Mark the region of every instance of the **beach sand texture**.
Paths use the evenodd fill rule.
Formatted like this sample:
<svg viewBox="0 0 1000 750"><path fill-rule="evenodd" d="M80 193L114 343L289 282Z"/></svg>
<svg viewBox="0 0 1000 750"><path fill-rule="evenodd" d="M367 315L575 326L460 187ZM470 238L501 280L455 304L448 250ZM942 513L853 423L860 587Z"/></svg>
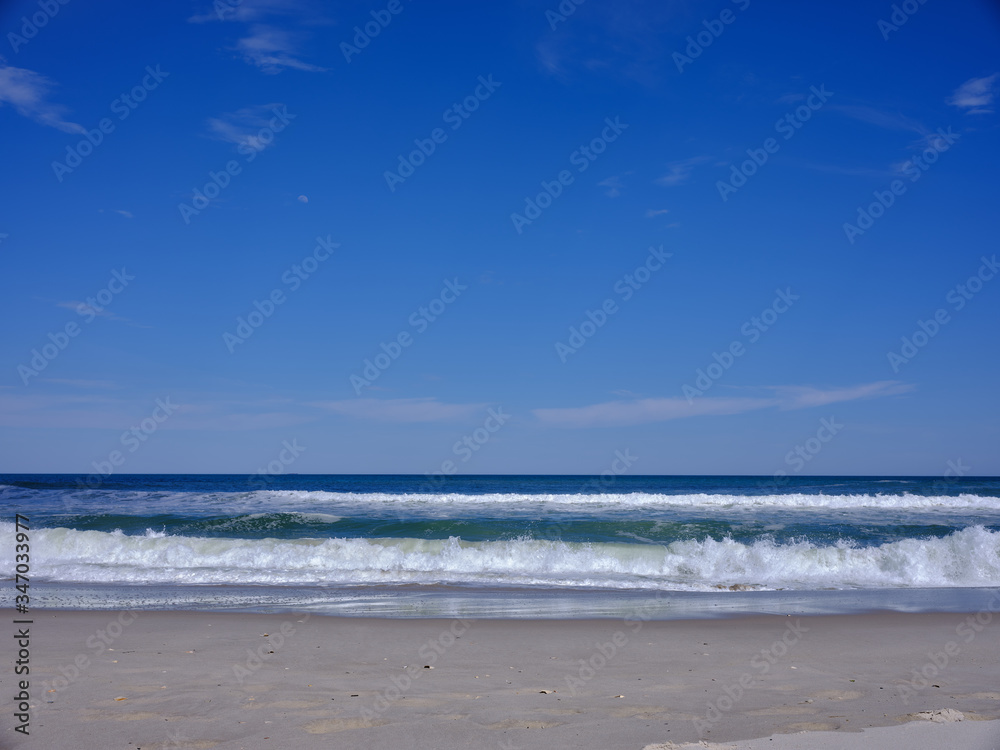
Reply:
<svg viewBox="0 0 1000 750"><path fill-rule="evenodd" d="M313 615L185 612L35 611L32 616L31 736L16 734L9 719L2 746L65 749L242 748L630 748L652 750L681 747L774 748L908 747L990 749L1000 747L1000 630L992 615L889 613L808 617L765 616L715 620L456 620L339 618ZM13 674L2 675L7 717L12 716Z"/></svg>

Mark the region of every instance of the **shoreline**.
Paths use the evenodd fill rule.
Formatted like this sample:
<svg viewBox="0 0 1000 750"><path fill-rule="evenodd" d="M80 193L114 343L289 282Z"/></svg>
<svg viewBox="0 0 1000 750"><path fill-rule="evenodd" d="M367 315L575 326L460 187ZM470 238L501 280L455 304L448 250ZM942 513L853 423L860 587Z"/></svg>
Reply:
<svg viewBox="0 0 1000 750"><path fill-rule="evenodd" d="M44 597L45 608L58 611L138 609L146 611L235 612L258 614L309 612L315 615L401 619L428 619L457 616L479 619L567 620L576 619L620 619L638 610L655 620L713 619L765 615L811 616L887 612L928 613L958 613L1000 609L1000 587L811 590L663 591L626 589L600 589L520 587L467 587L440 585L361 586L346 587L319 586L75 584L45 582ZM0 606L14 606L9 596L0 596Z"/></svg>
<svg viewBox="0 0 1000 750"><path fill-rule="evenodd" d="M993 748L979 740L1000 735L1000 612L763 616L702 620L650 620L638 612L628 620L387 619L296 614L142 611L127 612L38 610L31 614L31 737L22 737L7 727L8 746L40 741L51 748L140 748L373 747L456 748L461 747L672 748L693 742L726 743L785 734L798 744L768 743L768 747L813 747L794 732L836 731L834 747L870 747L858 730L892 726L883 745L914 735L911 720L952 746ZM3 674L5 694L13 695L14 675Z"/></svg>

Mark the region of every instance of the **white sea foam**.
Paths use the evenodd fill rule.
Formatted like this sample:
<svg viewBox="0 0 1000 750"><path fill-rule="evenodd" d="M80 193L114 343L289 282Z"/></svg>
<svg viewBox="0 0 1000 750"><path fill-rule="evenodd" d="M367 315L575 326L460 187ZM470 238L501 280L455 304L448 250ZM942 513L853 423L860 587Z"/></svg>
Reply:
<svg viewBox="0 0 1000 750"><path fill-rule="evenodd" d="M573 543L525 539L468 543L454 537L447 540L393 539L242 539L169 536L151 531L141 537L112 532L41 529L31 531L33 578L69 582L269 584L353 584L440 583L476 585L490 584L688 590L705 590L735 586L774 589L1000 586L1000 534L975 525L941 538L903 540L872 547L859 547L844 543L824 547L805 542L779 544L764 539L747 545L730 539L677 541L666 545L618 543ZM9 550L13 548L13 524L0 522L0 538ZM13 562L9 556L0 562L2 575L13 576Z"/></svg>
<svg viewBox="0 0 1000 750"><path fill-rule="evenodd" d="M209 493L155 493L107 491L100 493L62 494L54 501L63 514L110 515L118 514L141 515L176 514L245 516L249 514L306 513L309 521L334 522L313 514L342 515L404 513L434 517L451 517L463 511L485 514L496 513L576 512L599 515L639 509L716 513L723 512L790 511L834 512L852 509L936 514L952 512L1000 514L1000 497L971 494L926 496L912 493L838 494L659 494L655 493L555 494L492 493L488 494L446 493L435 494L351 493L318 491L262 490L249 492Z"/></svg>
<svg viewBox="0 0 1000 750"><path fill-rule="evenodd" d="M718 509L749 508L801 509L830 509L869 508L911 510L983 510L1000 511L1000 498L970 494L951 496L927 496L911 494L866 494L832 495L795 493L754 495L621 493L615 494L527 494L508 493L474 494L459 493L441 494L340 493L317 491L264 491L260 499L279 500L291 504L320 505L330 503L406 506L471 506L510 505L605 507L662 507Z"/></svg>

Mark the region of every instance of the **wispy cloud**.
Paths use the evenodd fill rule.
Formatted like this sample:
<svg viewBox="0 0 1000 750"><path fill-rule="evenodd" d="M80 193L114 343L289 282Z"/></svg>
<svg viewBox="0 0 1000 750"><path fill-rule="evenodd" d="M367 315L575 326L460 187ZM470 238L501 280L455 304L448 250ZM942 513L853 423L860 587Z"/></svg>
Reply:
<svg viewBox="0 0 1000 750"><path fill-rule="evenodd" d="M679 185L685 182L689 177L694 167L709 160L708 156L701 156L667 163L668 172L663 176L655 180L656 184L671 187Z"/></svg>
<svg viewBox="0 0 1000 750"><path fill-rule="evenodd" d="M72 310L82 316L102 317L111 320L122 322L135 327L144 328L151 327L136 323L127 318L118 315L114 313L106 307L98 308L86 302L78 301L64 301L55 303L58 307Z"/></svg>
<svg viewBox="0 0 1000 750"><path fill-rule="evenodd" d="M862 105L828 105L830 110L838 112L853 119L888 130L914 132L923 136L931 132L928 128L919 122L898 113L893 113L880 110L873 107Z"/></svg>
<svg viewBox="0 0 1000 750"><path fill-rule="evenodd" d="M775 102L782 104L789 104L794 103L798 101L804 100L806 98L805 94L799 93L788 93L778 98Z"/></svg>
<svg viewBox="0 0 1000 750"><path fill-rule="evenodd" d="M781 409L795 409L822 406L829 404L868 398L896 395L912 391L915 386L897 381L878 381L872 383L846 387L824 389L806 386L778 386L773 388L781 401Z"/></svg>
<svg viewBox="0 0 1000 750"><path fill-rule="evenodd" d="M322 17L323 6L308 0L214 0L211 9L191 16L188 21L192 23L233 22L246 25L245 30L232 49L241 55L243 60L267 74L276 74L288 69L310 72L323 72L328 69L303 61L298 47L305 34L276 27L276 22L284 25L297 22L311 27L330 23Z"/></svg>
<svg viewBox="0 0 1000 750"><path fill-rule="evenodd" d="M663 215L670 213L670 209L648 209L645 213L645 218L654 218L658 216Z"/></svg>
<svg viewBox="0 0 1000 750"><path fill-rule="evenodd" d="M835 105L831 109L861 122L885 129L895 131L916 133L919 137L909 144L910 148L917 150L938 146L941 136L922 123L898 113L886 112L872 107L860 105Z"/></svg>
<svg viewBox="0 0 1000 750"><path fill-rule="evenodd" d="M1000 72L981 78L973 78L960 85L946 103L965 110L967 114L987 114L993 111L991 107L995 98Z"/></svg>
<svg viewBox="0 0 1000 750"><path fill-rule="evenodd" d="M43 382L51 383L84 389L114 389L118 387L113 381L105 380L64 379L58 378L43 378Z"/></svg>
<svg viewBox="0 0 1000 750"><path fill-rule="evenodd" d="M156 404L155 398L119 397L87 391L112 390L113 386L103 387L103 381L65 380L49 380L55 386L71 386L81 392L68 394L64 388L52 388L53 393L39 393L28 395L0 390L0 427L60 429L106 429L119 433L147 417ZM174 407L172 415L158 429L179 429L205 431L241 431L289 427L317 420L317 416L286 400L242 402L220 398L218 394L204 394L195 398L166 393L159 396Z"/></svg>
<svg viewBox="0 0 1000 750"><path fill-rule="evenodd" d="M590 75L597 74L636 81L645 86L656 86L667 71L675 71L668 47L672 35L688 18L697 24L696 12L688 2L651 2L643 1L628 3L574 3L577 7L565 21L545 30L535 48L538 64L545 73L565 80L575 73ZM558 4L554 3L550 6L554 11Z"/></svg>
<svg viewBox="0 0 1000 750"><path fill-rule="evenodd" d="M558 76L563 73L562 58L558 43L552 39L540 41L536 46L536 55L540 66L548 75Z"/></svg>
<svg viewBox="0 0 1000 750"><path fill-rule="evenodd" d="M440 422L459 420L481 412L488 404L449 404L443 403L432 397L423 398L379 399L366 398L339 401L317 402L312 405L334 413L357 418L389 422L412 423Z"/></svg>
<svg viewBox="0 0 1000 750"><path fill-rule="evenodd" d="M191 23L206 23L220 21L253 22L267 16L278 15L293 15L301 12L303 4L297 0L214 0L211 5L211 9L203 13L196 14L187 19Z"/></svg>
<svg viewBox="0 0 1000 750"><path fill-rule="evenodd" d="M270 120L274 117L273 109L283 106L279 104L268 104L244 108L232 113L225 113L219 116L208 120L208 125L211 136L219 140L241 146L246 146L256 151L261 151L275 142L273 138L266 143L258 138L261 130L269 127Z"/></svg>
<svg viewBox="0 0 1000 750"><path fill-rule="evenodd" d="M912 390L912 386L895 381L882 381L858 386L835 388L820 388L805 386L781 386L768 388L774 395L763 397L700 397L690 401L681 397L670 397L612 401L580 407L536 409L532 413L547 426L570 428L627 426L701 416L731 415L769 408L796 409L820 406L841 402L900 394Z"/></svg>
<svg viewBox="0 0 1000 750"><path fill-rule="evenodd" d="M778 399L742 398L698 398L689 403L684 397L666 397L634 400L618 400L581 407L533 409L534 415L543 423L550 426L570 428L619 426L628 426L654 422L660 422L692 416L734 414L779 405Z"/></svg>
<svg viewBox="0 0 1000 750"><path fill-rule="evenodd" d="M249 35L238 40L236 47L246 62L256 66L267 74L276 74L287 68L311 72L322 72L327 69L303 61L297 57L299 53L295 35L290 32L266 25L260 24L252 26Z"/></svg>
<svg viewBox="0 0 1000 750"><path fill-rule="evenodd" d="M597 183L599 186L607 188L605 195L612 198L618 197L621 193L623 186L620 176L613 176Z"/></svg>
<svg viewBox="0 0 1000 750"><path fill-rule="evenodd" d="M81 134L87 132L83 126L64 119L65 107L47 101L49 90L57 84L39 73L30 70L9 66L0 61L0 105L9 104L21 115L29 118L39 123L68 133Z"/></svg>
<svg viewBox="0 0 1000 750"><path fill-rule="evenodd" d="M135 422L135 416L127 407L125 402L104 396L90 395L65 395L53 396L36 394L30 395L0 392L0 426L23 428L92 428L123 429Z"/></svg>

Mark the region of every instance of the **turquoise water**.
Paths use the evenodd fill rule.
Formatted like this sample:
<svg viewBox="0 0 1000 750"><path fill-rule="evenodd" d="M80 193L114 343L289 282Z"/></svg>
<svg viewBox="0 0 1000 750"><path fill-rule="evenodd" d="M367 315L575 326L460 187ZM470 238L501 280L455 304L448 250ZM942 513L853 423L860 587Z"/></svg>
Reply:
<svg viewBox="0 0 1000 750"><path fill-rule="evenodd" d="M795 477L780 485L761 477L580 477L484 476L435 479L419 476L325 476L123 475L104 478L63 475L1 475L2 534L12 535L14 513L30 516L34 606L112 606L145 597L143 606L286 608L290 601L332 611L355 599L383 614L437 600L445 610L459 603L512 600L534 602L518 612L551 608L554 597L573 602L577 616L604 610L609 602L668 593L689 602L755 593L758 601L786 601L793 591L798 602L810 592L854 592L854 601L922 602L922 610L935 598L911 592L934 590L958 594L1000 586L1000 480L992 478ZM3 574L14 574L9 557Z"/></svg>

